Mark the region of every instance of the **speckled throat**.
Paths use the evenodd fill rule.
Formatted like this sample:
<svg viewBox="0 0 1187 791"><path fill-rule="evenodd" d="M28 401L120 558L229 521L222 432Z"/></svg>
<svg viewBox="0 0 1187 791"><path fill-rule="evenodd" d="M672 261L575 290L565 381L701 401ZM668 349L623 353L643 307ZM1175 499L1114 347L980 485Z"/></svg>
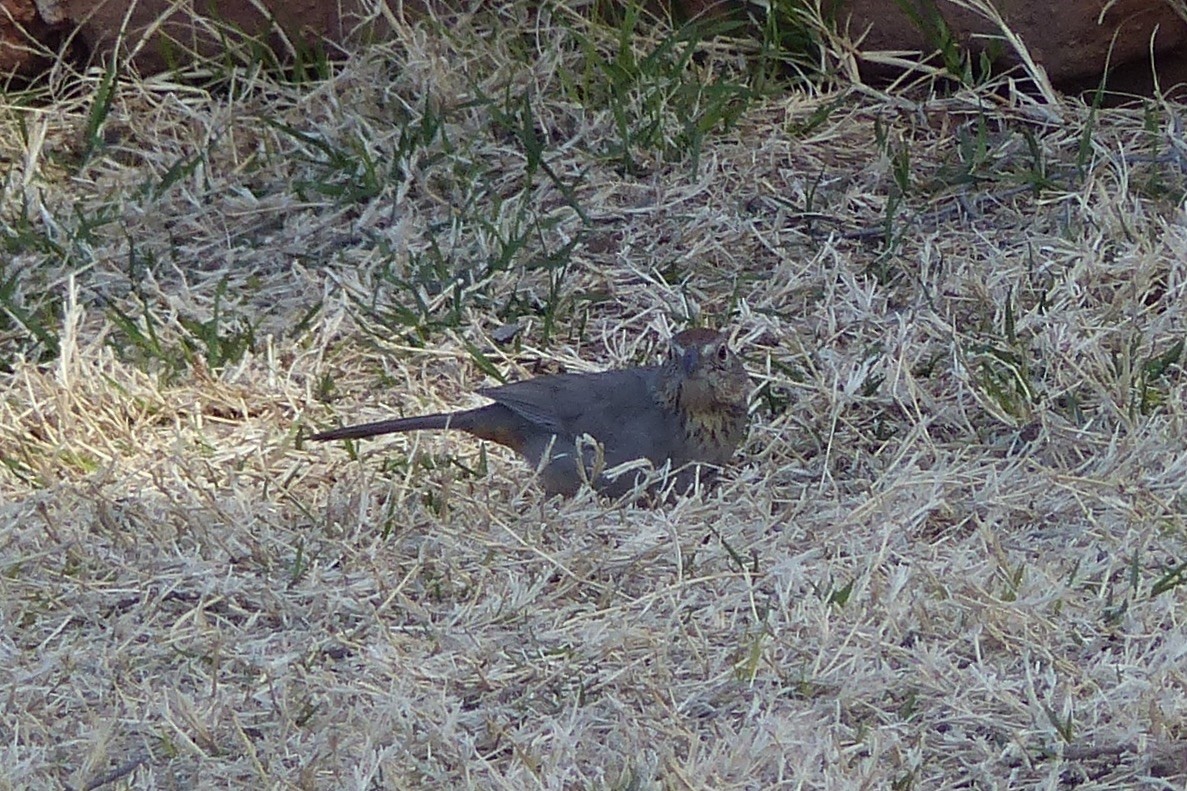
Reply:
<svg viewBox="0 0 1187 791"><path fill-rule="evenodd" d="M727 405L720 405L712 411L684 412L682 418L685 430L685 437L690 447L696 449L694 454L698 459L712 464L723 465L727 463L745 436L748 423L748 414L745 406Z"/></svg>

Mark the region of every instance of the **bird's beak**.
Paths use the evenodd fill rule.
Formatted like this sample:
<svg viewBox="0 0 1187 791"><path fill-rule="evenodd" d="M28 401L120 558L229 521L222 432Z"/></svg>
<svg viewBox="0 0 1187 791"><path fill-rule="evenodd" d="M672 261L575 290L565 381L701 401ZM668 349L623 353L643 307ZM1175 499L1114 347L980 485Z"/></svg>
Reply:
<svg viewBox="0 0 1187 791"><path fill-rule="evenodd" d="M687 376L694 372L698 365L700 356L699 350L694 347L684 351L681 358L682 366Z"/></svg>

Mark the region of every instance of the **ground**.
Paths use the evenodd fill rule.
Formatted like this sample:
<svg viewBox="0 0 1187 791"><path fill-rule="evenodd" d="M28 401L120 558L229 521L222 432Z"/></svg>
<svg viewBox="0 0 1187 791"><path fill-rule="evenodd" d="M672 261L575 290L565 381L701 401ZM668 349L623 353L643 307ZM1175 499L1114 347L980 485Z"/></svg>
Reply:
<svg viewBox="0 0 1187 791"><path fill-rule="evenodd" d="M0 788L90 788L1182 788L1187 779L1187 551L1187 395L1183 372L1187 316L1187 146L1182 107L1156 98L1108 111L1028 85L1023 71L985 82L952 67L873 87L848 68L843 41L820 34L791 62L765 46L619 19L612 25L513 3L496 10L408 24L393 40L282 72L255 50L183 74L147 79L95 70L4 99L3 258L0 276ZM753 376L752 429L720 486L655 508L582 496L547 500L522 461L461 435L424 434L351 444L306 444L302 433L343 423L482 403L476 388L545 371L598 369L654 361L672 332L693 324L725 328Z"/></svg>

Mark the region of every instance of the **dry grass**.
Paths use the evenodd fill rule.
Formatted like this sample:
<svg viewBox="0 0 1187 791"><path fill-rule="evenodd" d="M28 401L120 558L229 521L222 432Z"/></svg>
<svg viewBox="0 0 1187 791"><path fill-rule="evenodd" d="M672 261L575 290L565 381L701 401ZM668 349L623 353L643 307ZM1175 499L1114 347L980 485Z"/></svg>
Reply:
<svg viewBox="0 0 1187 791"><path fill-rule="evenodd" d="M1004 87L929 93L927 83L886 95L856 83L737 99L738 118L688 138L687 120L714 97L680 94L681 80L743 85L739 53L718 41L695 64L628 82L613 96L580 41L614 52L612 36L572 19L519 19L504 13L407 28L395 43L360 50L325 80L294 84L242 69L210 83L121 82L91 158L79 142L101 74L82 77L83 97L4 111L6 259L0 280L0 660L0 788L535 788L1182 788L1187 780L1186 398L1181 350L1187 326L1182 107L1151 102L1144 112L1038 105ZM514 378L544 366L590 369L640 362L689 318L733 327L755 381L754 426L737 468L717 491L652 511L580 498L546 502L518 460L455 435L417 436L345 448L301 446L298 428L474 403L488 363ZM657 131L624 138L621 112L636 112ZM516 345L495 345L489 334L510 321L522 326Z"/></svg>

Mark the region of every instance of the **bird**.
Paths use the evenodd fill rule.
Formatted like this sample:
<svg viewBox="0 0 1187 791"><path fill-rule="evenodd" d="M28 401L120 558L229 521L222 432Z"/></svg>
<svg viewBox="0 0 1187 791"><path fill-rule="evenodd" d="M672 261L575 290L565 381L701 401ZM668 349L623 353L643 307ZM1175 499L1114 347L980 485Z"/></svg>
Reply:
<svg viewBox="0 0 1187 791"><path fill-rule="evenodd" d="M491 404L467 410L390 419L324 431L308 436L313 441L351 440L386 434L426 430L457 430L509 447L535 467L546 495L574 496L586 481L601 495L618 499L633 492L646 475L645 463L613 478L605 473L615 467L640 458L668 473L651 482L647 491L688 492L699 482L711 485L718 469L728 463L747 434L750 381L741 359L730 349L726 335L708 328L690 328L673 335L667 358L661 364L591 373L551 374L478 390Z"/></svg>

